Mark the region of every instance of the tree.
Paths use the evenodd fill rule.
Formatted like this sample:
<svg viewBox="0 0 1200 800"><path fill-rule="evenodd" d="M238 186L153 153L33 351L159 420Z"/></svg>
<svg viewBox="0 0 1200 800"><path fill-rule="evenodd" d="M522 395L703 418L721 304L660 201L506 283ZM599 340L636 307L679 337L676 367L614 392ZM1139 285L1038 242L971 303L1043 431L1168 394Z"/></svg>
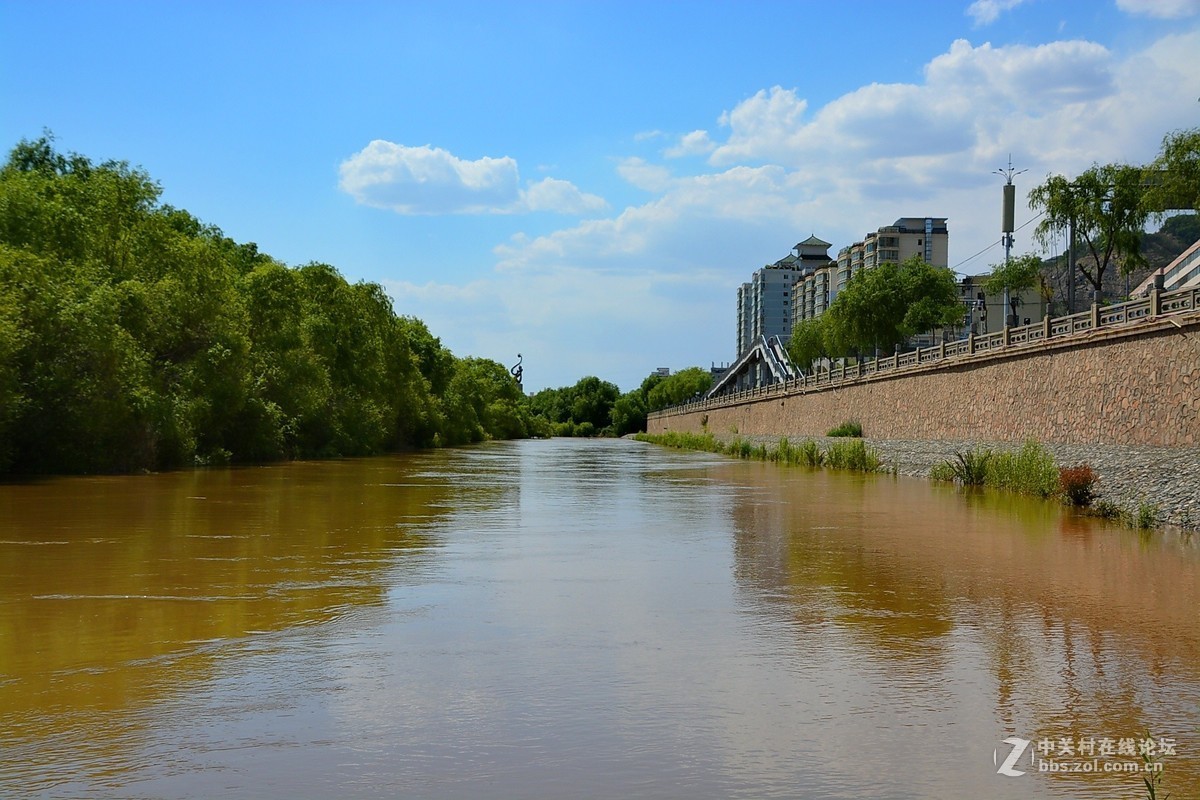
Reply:
<svg viewBox="0 0 1200 800"><path fill-rule="evenodd" d="M614 404L611 411L612 429L615 436L623 436L627 434L646 430L647 418L646 397L638 388L621 395Z"/></svg>
<svg viewBox="0 0 1200 800"><path fill-rule="evenodd" d="M1077 236L1093 259L1091 267L1084 261L1077 264L1081 273L1097 292L1102 291L1104 273L1112 262L1117 261L1122 276L1145 264L1140 250L1143 231L1149 212L1144 202L1145 190L1143 169L1129 165L1109 164L1090 168L1072 181L1061 175L1047 177L1046 182L1031 191L1029 197L1030 207L1045 214L1034 232L1035 239L1044 246L1068 233L1073 225Z"/></svg>
<svg viewBox="0 0 1200 800"><path fill-rule="evenodd" d="M961 319L962 309L953 275L948 269L931 265L915 254L900 265L887 262L854 275L823 316L823 341L829 354L845 354L880 349L889 350L917 333L954 324Z"/></svg>
<svg viewBox="0 0 1200 800"><path fill-rule="evenodd" d="M908 307L900 293L898 265L886 262L873 268L856 273L838 294L825 314L826 333L831 352L842 354L871 351L877 348L890 349L905 338L900 331L900 324Z"/></svg>
<svg viewBox="0 0 1200 800"><path fill-rule="evenodd" d="M697 366L680 370L657 383L647 394L647 411L655 411L689 401L706 392L711 388L713 380L709 370Z"/></svg>
<svg viewBox="0 0 1200 800"><path fill-rule="evenodd" d="M818 359L829 355L825 340L825 332L824 315L817 317L805 319L795 324L787 346L788 353L793 363L799 366L809 365Z"/></svg>
<svg viewBox="0 0 1200 800"><path fill-rule="evenodd" d="M457 360L418 320L398 317L381 286L369 283L350 284L333 266L318 264L289 269L249 244L238 244L185 211L159 204L160 188L142 171L115 160L96 164L82 156L57 154L48 135L18 144L0 170L0 472L128 471L230 461L366 454L397 447L547 433L548 423L532 419L528 402L502 364L478 359ZM597 412L607 426L609 406Z"/></svg>
<svg viewBox="0 0 1200 800"><path fill-rule="evenodd" d="M497 438L524 438L529 435L524 413L523 396L514 378L502 364L493 360L469 357L457 360L446 394L446 423L443 433L442 444L459 444Z"/></svg>
<svg viewBox="0 0 1200 800"><path fill-rule="evenodd" d="M1146 170L1146 180L1150 185L1146 199L1147 205L1152 211L1159 212L1191 208L1200 211L1200 128L1176 131L1164 137L1159 156Z"/></svg>
<svg viewBox="0 0 1200 800"><path fill-rule="evenodd" d="M588 376L577 382L571 390L570 419L576 425L590 424L594 431L600 431L608 427L611 421L611 410L620 394L619 388L614 384L600 379L594 376Z"/></svg>
<svg viewBox="0 0 1200 800"><path fill-rule="evenodd" d="M1045 296L1048 288L1042 273L1042 261L1036 254L1027 254L1010 260L1007 264L993 265L991 274L983 285L984 291L993 295L1002 294L1007 288L1010 293L1010 306L1014 315L1020 302L1018 295L1025 290L1036 288Z"/></svg>
<svg viewBox="0 0 1200 800"><path fill-rule="evenodd" d="M954 325L962 320L963 310L954 276L948 268L933 266L918 256L912 256L900 265L899 275L902 296L907 306L900 325L900 331L905 338L928 331Z"/></svg>

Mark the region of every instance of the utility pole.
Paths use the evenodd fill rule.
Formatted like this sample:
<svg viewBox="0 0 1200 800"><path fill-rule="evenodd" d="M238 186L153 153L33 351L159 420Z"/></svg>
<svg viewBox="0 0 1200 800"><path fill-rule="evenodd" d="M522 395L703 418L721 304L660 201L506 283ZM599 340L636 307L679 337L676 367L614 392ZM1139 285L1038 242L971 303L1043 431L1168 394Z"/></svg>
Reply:
<svg viewBox="0 0 1200 800"><path fill-rule="evenodd" d="M1002 239L1005 249L1005 268L1010 263L1011 249L1014 241L1013 234L1015 227L1015 186L1012 178L1028 170L1014 171L1010 153L1007 168L994 171L1007 179L1003 189ZM1015 327L1016 314L1012 312L1010 305L1009 287L1005 285L1003 299L1005 319L1005 327Z"/></svg>
<svg viewBox="0 0 1200 800"><path fill-rule="evenodd" d="M1067 275L1068 279L1067 288L1067 315L1075 314L1075 270L1076 248L1076 220L1073 212L1069 220L1067 250Z"/></svg>

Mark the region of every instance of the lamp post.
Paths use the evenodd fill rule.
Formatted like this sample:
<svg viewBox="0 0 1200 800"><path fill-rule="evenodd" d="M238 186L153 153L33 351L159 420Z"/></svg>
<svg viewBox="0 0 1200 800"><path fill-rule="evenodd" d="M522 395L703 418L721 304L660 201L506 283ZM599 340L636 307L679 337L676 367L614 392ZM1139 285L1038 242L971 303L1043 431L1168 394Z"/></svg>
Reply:
<svg viewBox="0 0 1200 800"><path fill-rule="evenodd" d="M1015 227L1015 186L1013 182L1013 177L1028 171L1024 170L1015 171L1012 165L1010 153L1007 169L997 169L995 173L1001 175L1007 179L1003 189L1002 237L1005 249L1005 267L1009 264L1013 242L1013 234ZM1006 284L1004 291L1003 306L1005 315L1005 327L1015 327L1015 313L1010 314L1009 288Z"/></svg>

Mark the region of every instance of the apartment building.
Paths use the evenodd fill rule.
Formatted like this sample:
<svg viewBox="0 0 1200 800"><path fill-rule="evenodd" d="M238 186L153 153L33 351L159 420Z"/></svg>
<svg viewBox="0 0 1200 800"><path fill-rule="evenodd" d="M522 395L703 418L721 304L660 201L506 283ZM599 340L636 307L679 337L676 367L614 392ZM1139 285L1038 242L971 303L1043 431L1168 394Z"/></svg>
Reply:
<svg viewBox="0 0 1200 800"><path fill-rule="evenodd" d="M777 336L785 343L789 338L796 318L794 304L798 292L803 293L802 279L819 268L829 266L828 248L832 246L814 235L794 246L791 253L773 264L768 264L754 273L750 281L742 284L737 294L737 353L739 357L752 347L759 338Z"/></svg>
<svg viewBox="0 0 1200 800"><path fill-rule="evenodd" d="M737 356L741 356L762 337L778 336L784 343L790 338L793 325L800 320L818 317L823 314L853 275L884 262L901 262L915 255L936 266L948 266L948 239L947 218L929 217L905 217L865 235L862 240L841 249L836 260L831 259L828 251L832 245L813 235L795 245L789 255L756 271L749 282L741 284L737 294Z"/></svg>
<svg viewBox="0 0 1200 800"><path fill-rule="evenodd" d="M881 227L874 231L866 234L862 240L842 248L839 252L831 292L831 301L838 291L844 288L852 276L861 270L868 269L885 262L900 263L915 255L936 266L948 267L948 237L947 218L923 217L904 217L896 220L892 225Z"/></svg>

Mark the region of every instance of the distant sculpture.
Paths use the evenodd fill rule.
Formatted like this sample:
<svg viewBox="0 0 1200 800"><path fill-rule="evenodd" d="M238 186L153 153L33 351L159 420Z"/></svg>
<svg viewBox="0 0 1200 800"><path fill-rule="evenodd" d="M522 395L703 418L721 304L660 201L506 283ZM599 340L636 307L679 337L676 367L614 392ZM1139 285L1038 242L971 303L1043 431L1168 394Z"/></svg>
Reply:
<svg viewBox="0 0 1200 800"><path fill-rule="evenodd" d="M522 379L523 369L522 364L523 358L522 354L518 353L518 362L510 370L510 372L516 381L520 389L522 386Z"/></svg>

